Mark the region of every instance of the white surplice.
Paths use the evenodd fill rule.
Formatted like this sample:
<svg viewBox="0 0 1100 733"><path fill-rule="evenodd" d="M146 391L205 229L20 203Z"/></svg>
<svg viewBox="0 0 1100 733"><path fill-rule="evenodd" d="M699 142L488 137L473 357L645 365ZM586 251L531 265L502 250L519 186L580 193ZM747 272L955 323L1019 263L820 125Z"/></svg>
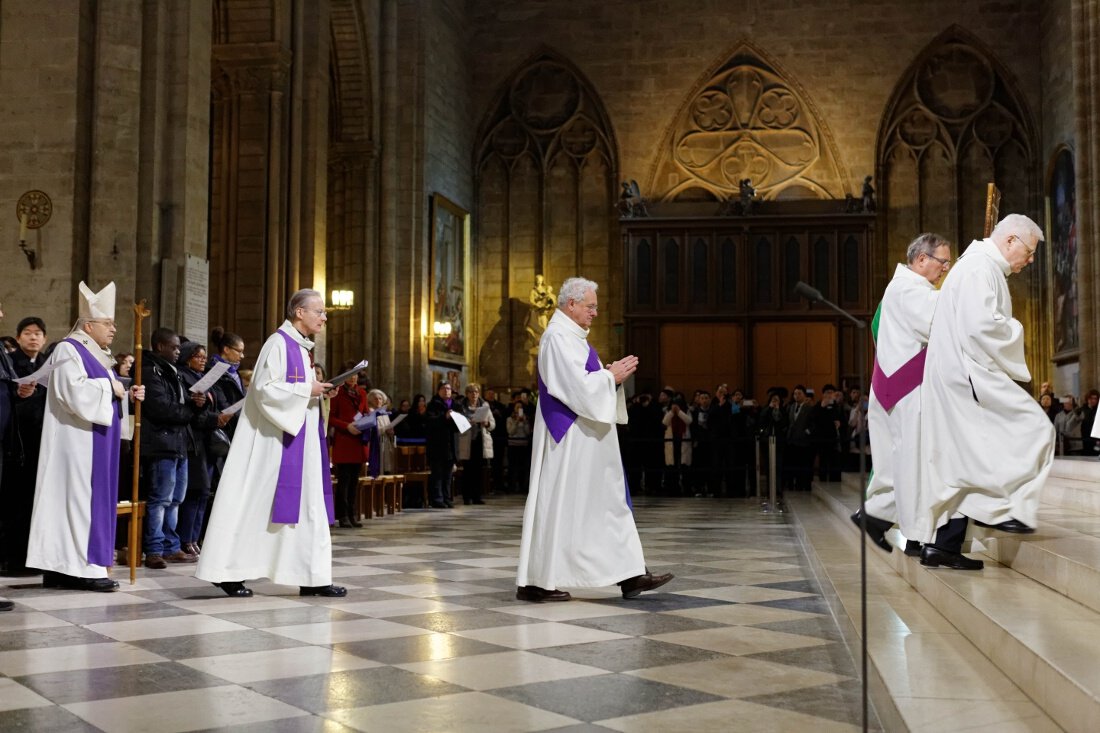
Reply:
<svg viewBox="0 0 1100 733"><path fill-rule="evenodd" d="M49 361L58 365L49 378L41 441L41 447L26 563L28 567L84 578L107 578L107 568L88 563L88 545L91 526L93 443L93 425L110 426L114 415L114 396L110 381L89 377L77 348L61 340L54 349ZM81 342L93 357L106 367L113 380L112 358L81 330L66 337Z"/></svg>
<svg viewBox="0 0 1100 733"><path fill-rule="evenodd" d="M1011 267L992 240L974 241L953 267L943 285L931 327L922 396L922 483L925 495L916 540L931 541L934 530L956 511L990 525L1013 519L1030 526L1036 526L1040 490L1053 464L1054 428L1038 403L1016 383L1032 379L1024 359L1023 326L1013 317L1007 278Z"/></svg>
<svg viewBox="0 0 1100 733"><path fill-rule="evenodd" d="M261 350L215 497L195 576L210 582L242 581L266 577L279 584L306 586L329 586L332 576L332 553L328 517L324 499L323 472L329 470L328 457L322 457L318 435L320 415L319 399L309 396L314 378L307 351L314 346L287 321L279 328L298 342L305 371L305 382L286 382L287 343L277 332L268 338ZM305 424L302 488L299 521L295 524L271 524L272 505L283 452L283 434L297 434Z"/></svg>
<svg viewBox="0 0 1100 733"><path fill-rule="evenodd" d="M920 444L921 386L917 387L887 411L878 400L873 387L869 396L868 420L874 469L868 485L865 509L870 516L897 523L907 538L918 524L918 499L920 488ZM886 375L891 375L921 352L927 343L939 292L925 277L899 264L883 295L879 311L876 341L876 362Z"/></svg>
<svg viewBox="0 0 1100 733"><path fill-rule="evenodd" d="M528 497L524 513L517 585L533 585L547 590L606 586L645 573L645 562L633 515L627 502L625 478L621 460L616 425L627 423L625 398L609 370L586 371L589 355L588 332L559 310L555 312L540 340L538 370L548 392L578 415L559 444L550 434L539 404L532 433L532 459Z"/></svg>

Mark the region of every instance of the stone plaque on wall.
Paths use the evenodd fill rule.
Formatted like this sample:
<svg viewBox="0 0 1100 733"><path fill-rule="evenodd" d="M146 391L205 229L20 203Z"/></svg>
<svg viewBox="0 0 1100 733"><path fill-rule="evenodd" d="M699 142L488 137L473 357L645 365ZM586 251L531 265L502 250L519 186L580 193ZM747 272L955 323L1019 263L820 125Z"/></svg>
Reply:
<svg viewBox="0 0 1100 733"><path fill-rule="evenodd" d="M208 322L209 298L209 261L188 254L184 263L182 300L182 334L191 340L206 345Z"/></svg>

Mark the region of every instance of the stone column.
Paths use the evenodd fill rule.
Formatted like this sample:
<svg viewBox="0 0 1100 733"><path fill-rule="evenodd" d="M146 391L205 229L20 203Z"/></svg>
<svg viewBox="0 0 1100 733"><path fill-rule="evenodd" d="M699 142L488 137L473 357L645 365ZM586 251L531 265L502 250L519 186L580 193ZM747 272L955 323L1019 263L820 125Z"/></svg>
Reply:
<svg viewBox="0 0 1100 733"><path fill-rule="evenodd" d="M1097 237L1100 233L1100 151L1100 0L1073 0L1072 11L1074 74L1075 134L1077 143L1076 160L1077 232L1079 267L1078 283L1080 308L1079 320L1081 344L1080 383L1083 390L1100 385L1100 325L1096 319L1100 310L1100 248L1097 244Z"/></svg>

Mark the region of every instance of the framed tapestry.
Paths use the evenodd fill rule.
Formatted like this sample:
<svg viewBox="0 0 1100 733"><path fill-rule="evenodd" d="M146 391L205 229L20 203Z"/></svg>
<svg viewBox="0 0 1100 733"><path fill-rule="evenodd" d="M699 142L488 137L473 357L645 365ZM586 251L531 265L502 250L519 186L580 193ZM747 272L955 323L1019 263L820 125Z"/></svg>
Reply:
<svg viewBox="0 0 1100 733"><path fill-rule="evenodd" d="M1077 286L1078 252L1076 234L1075 177L1073 155L1069 148L1062 147L1056 153L1049 169L1046 208L1047 219L1046 230L1050 241L1053 355L1056 361L1069 361L1078 355L1080 346L1078 315L1079 297Z"/></svg>
<svg viewBox="0 0 1100 733"><path fill-rule="evenodd" d="M429 361L462 366L467 362L465 331L467 307L466 296L469 213L437 192L431 199L431 236L430 245L431 271L429 348L428 353Z"/></svg>

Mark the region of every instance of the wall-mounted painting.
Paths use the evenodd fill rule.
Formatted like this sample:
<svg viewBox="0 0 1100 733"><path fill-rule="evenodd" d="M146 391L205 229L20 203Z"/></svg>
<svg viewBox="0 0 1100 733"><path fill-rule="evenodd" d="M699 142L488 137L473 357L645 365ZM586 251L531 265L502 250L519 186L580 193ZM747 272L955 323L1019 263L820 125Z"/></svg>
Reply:
<svg viewBox="0 0 1100 733"><path fill-rule="evenodd" d="M1075 180L1073 155L1070 149L1063 147L1058 150L1050 167L1047 188L1047 215L1046 230L1050 241L1053 338L1053 350L1055 359L1066 359L1077 355L1080 345L1078 315L1079 295L1077 287L1078 251L1076 232Z"/></svg>
<svg viewBox="0 0 1100 733"><path fill-rule="evenodd" d="M465 335L467 306L466 295L468 248L468 212L438 193L431 197L431 299L429 337L429 361L465 366L467 360Z"/></svg>

